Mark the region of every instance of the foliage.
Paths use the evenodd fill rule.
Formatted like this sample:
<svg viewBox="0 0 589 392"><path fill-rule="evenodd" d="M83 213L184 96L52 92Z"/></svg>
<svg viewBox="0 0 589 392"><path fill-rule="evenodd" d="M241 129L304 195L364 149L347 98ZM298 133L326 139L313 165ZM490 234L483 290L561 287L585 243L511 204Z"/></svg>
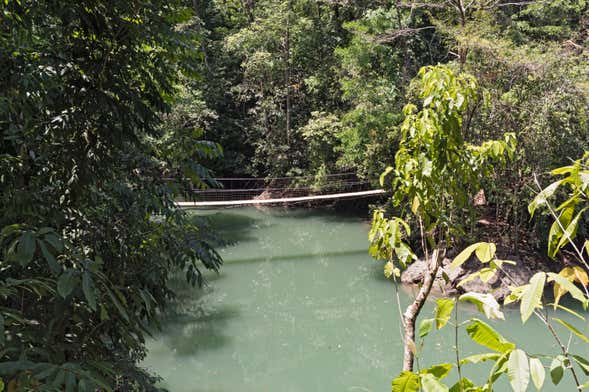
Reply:
<svg viewBox="0 0 589 392"><path fill-rule="evenodd" d="M0 7L3 16L0 23L0 202L0 374L8 390L153 390L154 377L136 365L145 355L144 339L173 294L168 285L168 278L180 269L193 284L202 281L201 268L218 269L221 259L208 243L209 234L173 206L178 189L163 178L168 175L193 178L200 187L209 179L209 173L198 161L219 154L215 144L194 141L192 123L179 131L172 129L162 130L160 113L167 111L174 96L179 75L193 76L195 36L175 27L190 20L191 12L180 1L146 1L90 1L70 2L4 1Z"/></svg>

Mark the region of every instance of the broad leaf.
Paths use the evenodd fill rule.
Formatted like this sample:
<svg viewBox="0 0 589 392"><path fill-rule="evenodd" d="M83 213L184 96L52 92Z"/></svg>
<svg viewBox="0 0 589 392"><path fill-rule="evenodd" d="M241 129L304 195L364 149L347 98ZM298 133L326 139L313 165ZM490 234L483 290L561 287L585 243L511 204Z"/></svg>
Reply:
<svg viewBox="0 0 589 392"><path fill-rule="evenodd" d="M431 330L433 325L434 319L425 319L421 321L418 332L418 335L421 339L429 334Z"/></svg>
<svg viewBox="0 0 589 392"><path fill-rule="evenodd" d="M551 197L562 182L562 179L551 184L541 191L533 200L528 206L528 210L531 217L533 217L535 210L540 206L544 205L549 197Z"/></svg>
<svg viewBox="0 0 589 392"><path fill-rule="evenodd" d="M573 358L577 363L584 373L585 375L589 376L589 360L577 355L572 355Z"/></svg>
<svg viewBox="0 0 589 392"><path fill-rule="evenodd" d="M35 244L35 237L31 231L25 231L20 237L17 249L17 256L19 263L23 266L27 266L32 260L36 249Z"/></svg>
<svg viewBox="0 0 589 392"><path fill-rule="evenodd" d="M537 272L530 280L529 287L524 291L521 299L520 308L521 318L523 323L525 323L533 313L536 308L542 308L541 300L544 289L544 286L546 278L546 274L543 272Z"/></svg>
<svg viewBox="0 0 589 392"><path fill-rule="evenodd" d="M549 282L552 281L559 285L559 291L564 290L570 293L572 297L579 301L584 306L582 307L586 310L589 303L589 300L581 290L571 282L569 280L558 274L549 272L547 274Z"/></svg>
<svg viewBox="0 0 589 392"><path fill-rule="evenodd" d="M478 319L472 319L470 324L466 328L467 333L473 341L483 346L500 353L505 353L514 349L515 345L507 340L488 324Z"/></svg>
<svg viewBox="0 0 589 392"><path fill-rule="evenodd" d="M443 363L445 364L441 364L433 365L432 367L421 370L422 375L423 374L428 373L433 375L434 376L438 379L442 379L448 376L454 365L447 363Z"/></svg>
<svg viewBox="0 0 589 392"><path fill-rule="evenodd" d="M436 305L435 315L436 327L438 330L445 326L449 320L451 316L452 311L454 307L454 300L446 298L441 298L436 300L437 306Z"/></svg>
<svg viewBox="0 0 589 392"><path fill-rule="evenodd" d="M477 307L479 311L483 312L487 318L492 319L504 319L504 314L500 311L500 306L495 299L491 294L485 294L469 292L460 296L460 301L466 301L474 303Z"/></svg>
<svg viewBox="0 0 589 392"><path fill-rule="evenodd" d="M478 247L477 247L475 252L477 257L482 263L486 263L490 261L494 258L496 250L496 245L493 243L481 242L483 243L479 243Z"/></svg>
<svg viewBox="0 0 589 392"><path fill-rule="evenodd" d="M443 384L434 376L432 374L426 373L421 376L421 384L423 392L449 392L449 388Z"/></svg>
<svg viewBox="0 0 589 392"><path fill-rule="evenodd" d="M530 372L531 378L536 388L539 390L542 388L545 378L545 370L543 365L539 358L530 358Z"/></svg>
<svg viewBox="0 0 589 392"><path fill-rule="evenodd" d="M519 348L511 352L507 365L508 367L508 378L512 387L515 392L525 392L529 382L530 374L528 358L525 352Z"/></svg>
<svg viewBox="0 0 589 392"><path fill-rule="evenodd" d="M68 270L62 274L59 278L57 282L57 290L60 295L65 299L72 292L75 287L76 283L76 279L73 270Z"/></svg>
<svg viewBox="0 0 589 392"><path fill-rule="evenodd" d="M561 356L557 356L559 357L554 358L550 366L550 373L551 379L554 385L557 385L561 380L564 374L564 365Z"/></svg>
<svg viewBox="0 0 589 392"><path fill-rule="evenodd" d="M82 275L82 287L84 294L87 301L92 310L96 311L97 308L96 291L92 278L91 274L87 271Z"/></svg>
<svg viewBox="0 0 589 392"><path fill-rule="evenodd" d="M480 243L476 243L471 245L464 249L461 253L456 256L450 265L450 269L451 267L453 269L458 267L468 260L472 254L478 247Z"/></svg>
<svg viewBox="0 0 589 392"><path fill-rule="evenodd" d="M418 392L420 385L419 380L420 380L419 376L412 372L408 371L403 371L398 377L392 380L392 392Z"/></svg>

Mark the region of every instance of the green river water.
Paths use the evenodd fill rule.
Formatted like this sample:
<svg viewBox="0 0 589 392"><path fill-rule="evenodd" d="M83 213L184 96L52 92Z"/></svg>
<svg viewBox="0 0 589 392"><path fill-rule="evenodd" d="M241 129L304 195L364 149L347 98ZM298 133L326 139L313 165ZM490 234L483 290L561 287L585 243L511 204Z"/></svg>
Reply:
<svg viewBox="0 0 589 392"><path fill-rule="evenodd" d="M178 281L180 301L164 321L161 332L148 341L149 353L143 365L163 378L162 385L172 392L327 391L390 391L390 383L401 367L402 346L394 286L383 277L382 264L367 256L368 223L358 217L339 215L330 210L278 209L258 210L251 207L216 211L198 211L208 216L223 236L232 243L219 249L225 261L220 274L207 273L208 286L201 290L187 288ZM533 318L522 327L517 311L506 310L506 322L493 323L509 339L517 342L530 353L557 353L549 333ZM421 363L425 365L454 360L452 327L428 335ZM471 378L480 381L486 378L488 366L466 365L463 372ZM488 351L471 343L462 329L460 341L465 355ZM551 386L547 368L546 391L574 391L567 374L558 387ZM461 318L484 317L471 308L462 307ZM497 386L496 391L510 391L505 380ZM408 303L411 293L405 290L401 297L404 306ZM422 314L431 315L433 305L428 303ZM586 354L586 347L579 347L578 354ZM529 391L536 390L530 381Z"/></svg>

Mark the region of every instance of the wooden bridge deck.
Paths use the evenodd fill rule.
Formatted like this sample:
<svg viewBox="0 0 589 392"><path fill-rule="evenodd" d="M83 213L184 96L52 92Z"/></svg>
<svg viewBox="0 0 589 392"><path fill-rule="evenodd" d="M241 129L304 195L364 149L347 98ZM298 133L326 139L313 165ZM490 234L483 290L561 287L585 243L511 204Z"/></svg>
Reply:
<svg viewBox="0 0 589 392"><path fill-rule="evenodd" d="M375 190L342 193L295 197L291 197L271 199L260 199L238 200L216 201L179 202L175 203L180 207L185 208L212 207L241 206L252 205L277 204L284 204L301 202L327 200L359 198L367 197L384 194L386 190L379 189Z"/></svg>

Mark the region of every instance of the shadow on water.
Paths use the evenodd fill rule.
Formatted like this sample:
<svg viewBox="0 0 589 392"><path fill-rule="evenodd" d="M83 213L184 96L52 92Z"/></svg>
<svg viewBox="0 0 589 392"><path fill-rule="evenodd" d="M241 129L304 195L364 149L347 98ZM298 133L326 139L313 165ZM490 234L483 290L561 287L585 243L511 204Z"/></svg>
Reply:
<svg viewBox="0 0 589 392"><path fill-rule="evenodd" d="M260 262L269 260L274 262L283 261L295 260L300 259L309 259L327 257L332 257L358 255L366 255L367 253L366 249L356 249L358 250L340 251L329 252L309 253L276 256L274 255L269 255L265 257L256 257L237 259L231 259L230 261L226 261L226 265L242 264Z"/></svg>
<svg viewBox="0 0 589 392"><path fill-rule="evenodd" d="M162 327L166 332L158 338L178 356L191 356L200 351L218 349L230 343L231 337L224 333L227 324L230 320L239 316L239 310L235 307L224 305L213 307L207 307L200 304L193 307L188 307L184 309L168 312L163 320Z"/></svg>
<svg viewBox="0 0 589 392"><path fill-rule="evenodd" d="M193 214L193 220L205 220L209 226L222 241L222 244L217 244L217 248L228 246L241 242L253 241L258 238L251 234L256 231L252 230L261 220L247 215L234 212L215 212L202 215Z"/></svg>

